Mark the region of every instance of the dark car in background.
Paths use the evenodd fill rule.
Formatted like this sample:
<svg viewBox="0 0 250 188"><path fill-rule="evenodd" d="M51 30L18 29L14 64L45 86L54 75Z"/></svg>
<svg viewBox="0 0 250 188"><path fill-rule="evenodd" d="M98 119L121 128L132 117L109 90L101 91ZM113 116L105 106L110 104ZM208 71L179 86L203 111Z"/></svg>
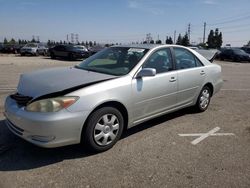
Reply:
<svg viewBox="0 0 250 188"><path fill-rule="evenodd" d="M106 47L102 46L94 46L92 47L91 47L87 50L89 50L89 54L90 56L100 51Z"/></svg>
<svg viewBox="0 0 250 188"><path fill-rule="evenodd" d="M78 47L71 45L57 45L49 49L49 53L52 59L54 59L58 57L70 60L82 59L83 58L88 57L89 53L83 50Z"/></svg>
<svg viewBox="0 0 250 188"><path fill-rule="evenodd" d="M228 49L223 49L219 55L219 59L222 60L231 60L237 62L246 61L250 62L250 54L247 53L241 49L237 48L230 48Z"/></svg>
<svg viewBox="0 0 250 188"><path fill-rule="evenodd" d="M2 50L4 47L4 46L1 42L0 45L0 52L2 52Z"/></svg>
<svg viewBox="0 0 250 188"><path fill-rule="evenodd" d="M23 45L15 44L4 44L1 50L2 53L11 53L15 54L19 53L22 46Z"/></svg>
<svg viewBox="0 0 250 188"><path fill-rule="evenodd" d="M250 47L242 47L241 49L245 51L246 53L250 54Z"/></svg>

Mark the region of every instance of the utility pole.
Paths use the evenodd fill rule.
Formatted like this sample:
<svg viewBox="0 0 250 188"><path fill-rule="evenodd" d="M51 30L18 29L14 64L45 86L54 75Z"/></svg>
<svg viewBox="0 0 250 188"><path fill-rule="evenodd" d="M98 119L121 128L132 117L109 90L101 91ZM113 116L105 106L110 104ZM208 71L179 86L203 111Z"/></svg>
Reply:
<svg viewBox="0 0 250 188"><path fill-rule="evenodd" d="M146 34L146 39L147 43L151 43L150 42L152 39L151 33L147 33L149 34Z"/></svg>
<svg viewBox="0 0 250 188"><path fill-rule="evenodd" d="M204 27L203 40L203 44L205 44L205 40L206 28L206 22L204 22Z"/></svg>
<svg viewBox="0 0 250 188"><path fill-rule="evenodd" d="M191 28L191 24L189 22L188 27L188 36L190 42L190 36Z"/></svg>
<svg viewBox="0 0 250 188"><path fill-rule="evenodd" d="M74 44L74 33L71 33L71 43Z"/></svg>
<svg viewBox="0 0 250 188"><path fill-rule="evenodd" d="M77 34L75 34L75 43L79 43L79 41L78 38L79 40L79 35Z"/></svg>
<svg viewBox="0 0 250 188"><path fill-rule="evenodd" d="M174 32L174 44L176 44L176 29Z"/></svg>

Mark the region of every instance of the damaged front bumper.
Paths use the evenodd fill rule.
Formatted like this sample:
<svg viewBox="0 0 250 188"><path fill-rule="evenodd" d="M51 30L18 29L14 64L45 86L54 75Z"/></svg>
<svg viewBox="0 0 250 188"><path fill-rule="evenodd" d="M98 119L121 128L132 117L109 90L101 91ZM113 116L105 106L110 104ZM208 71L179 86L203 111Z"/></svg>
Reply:
<svg viewBox="0 0 250 188"><path fill-rule="evenodd" d="M68 110L64 109L58 112L48 113L29 112L25 110L25 107L20 107L14 100L9 97L7 97L5 104L5 110L4 114L6 118L5 122L10 131L16 135L36 145L43 147L49 148L62 146L67 145L80 143L81 139L81 133L83 125L86 119L89 112L69 112Z"/></svg>

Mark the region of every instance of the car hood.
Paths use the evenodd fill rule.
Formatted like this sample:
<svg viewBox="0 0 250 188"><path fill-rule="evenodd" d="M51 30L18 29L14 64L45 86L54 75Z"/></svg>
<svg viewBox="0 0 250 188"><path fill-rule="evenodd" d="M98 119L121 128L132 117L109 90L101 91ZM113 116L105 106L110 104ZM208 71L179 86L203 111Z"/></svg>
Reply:
<svg viewBox="0 0 250 188"><path fill-rule="evenodd" d="M85 86L93 84L99 82L118 77L116 76L108 75L84 70L73 67L64 67L62 68L58 68L46 69L33 72L24 74L21 75L17 89L17 92L22 95L32 97L33 99L40 97L44 95L61 92L65 94L65 91L69 91L68 92L79 89Z"/></svg>
<svg viewBox="0 0 250 188"><path fill-rule="evenodd" d="M31 50L29 49L33 50L31 49L37 49L37 47L23 47L20 49L25 50Z"/></svg>

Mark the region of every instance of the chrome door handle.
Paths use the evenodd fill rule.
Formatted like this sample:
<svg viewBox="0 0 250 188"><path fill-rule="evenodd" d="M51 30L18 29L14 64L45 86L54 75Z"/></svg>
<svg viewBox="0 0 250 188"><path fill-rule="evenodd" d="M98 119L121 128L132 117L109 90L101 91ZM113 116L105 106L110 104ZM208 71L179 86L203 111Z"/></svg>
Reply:
<svg viewBox="0 0 250 188"><path fill-rule="evenodd" d="M171 82L175 82L177 79L174 77L170 77L172 78L168 81Z"/></svg>

